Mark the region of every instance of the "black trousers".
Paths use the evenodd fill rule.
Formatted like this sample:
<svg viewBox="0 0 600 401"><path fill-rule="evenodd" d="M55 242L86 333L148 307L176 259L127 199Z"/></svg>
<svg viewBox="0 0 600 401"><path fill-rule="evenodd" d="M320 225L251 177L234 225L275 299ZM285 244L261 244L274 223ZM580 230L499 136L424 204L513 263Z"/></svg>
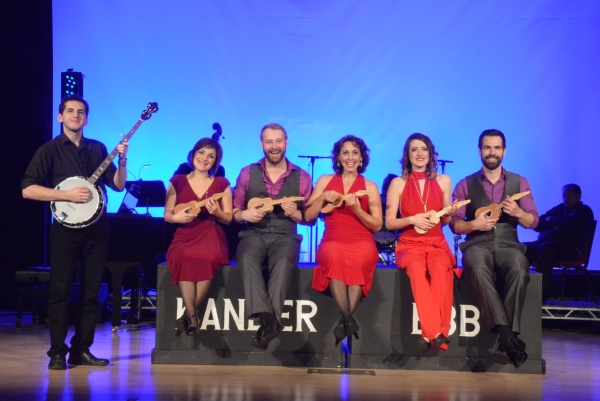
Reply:
<svg viewBox="0 0 600 401"><path fill-rule="evenodd" d="M536 241L532 242L524 243L527 247L526 255L528 260L531 265L536 264L535 270L542 274L542 298L544 302L550 295L552 279L552 270L556 263L560 261L574 261L579 259L580 254L577 248L559 241Z"/></svg>
<svg viewBox="0 0 600 401"><path fill-rule="evenodd" d="M494 332L497 325L507 325L516 333L520 333L520 321L525 299L527 285L529 281L529 264L524 254L521 250L508 245L496 239L472 245L464 250L462 261L475 289L476 295L483 309L483 316L489 329Z"/></svg>
<svg viewBox="0 0 600 401"><path fill-rule="evenodd" d="M241 270L243 279L246 303L246 314L248 318L256 318L260 312L267 312L273 314L280 320L283 307L288 291L293 270L298 266L301 236L295 235L268 233L260 233L249 230L240 233L240 240L237 250L237 262ZM268 280L266 283L263 273L263 266L266 259Z"/></svg>
<svg viewBox="0 0 600 401"><path fill-rule="evenodd" d="M107 235L108 228L106 218L102 217L99 221L87 227L78 229L64 227L57 223L53 224L50 231L50 283L49 306L49 328L51 345L47 356L64 355L70 351L74 353L88 350L93 343L96 323L99 310L98 294L106 261ZM79 304L74 336L70 339L70 349L65 343L68 332L69 318L69 308L72 284L79 264L81 266Z"/></svg>

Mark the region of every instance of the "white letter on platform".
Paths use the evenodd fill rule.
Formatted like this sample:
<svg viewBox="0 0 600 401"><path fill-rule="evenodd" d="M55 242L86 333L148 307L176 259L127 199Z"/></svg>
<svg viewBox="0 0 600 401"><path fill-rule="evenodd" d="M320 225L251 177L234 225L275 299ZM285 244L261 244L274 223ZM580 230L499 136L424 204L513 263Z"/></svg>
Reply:
<svg viewBox="0 0 600 401"><path fill-rule="evenodd" d="M213 325L216 330L221 330L214 299L209 297L207 304L205 312L200 330L206 330L207 325ZM213 317L211 320L211 316Z"/></svg>
<svg viewBox="0 0 600 401"><path fill-rule="evenodd" d="M314 302L306 300L296 300L297 310L297 321L296 332L302 332L302 320L304 320L310 332L317 332L313 325L310 319L316 315L318 309L316 304ZM308 313L302 313L302 307L306 305L311 307L311 311Z"/></svg>
<svg viewBox="0 0 600 401"><path fill-rule="evenodd" d="M233 320L239 331L244 331L244 320L243 318L245 310L245 300L238 299L238 306L239 312L237 315L230 299L224 298L224 326L223 330L229 330L229 321L230 315L233 319Z"/></svg>
<svg viewBox="0 0 600 401"><path fill-rule="evenodd" d="M281 317L282 321L284 319L289 319L289 312L282 312ZM292 306L293 308L293 300L285 300L284 302L284 306ZM292 331L292 326L284 326L283 332L288 332Z"/></svg>
<svg viewBox="0 0 600 401"><path fill-rule="evenodd" d="M412 332L411 334L422 334L421 330L419 327L419 318L416 303L412 302L413 307Z"/></svg>
<svg viewBox="0 0 600 401"><path fill-rule="evenodd" d="M480 329L480 325L478 321L480 314L479 310L475 306L471 305L461 305L461 329L460 336L469 337L475 337L479 333ZM466 311L473 311L473 318L466 318ZM474 326L474 330L469 332L466 329L467 324L471 324Z"/></svg>

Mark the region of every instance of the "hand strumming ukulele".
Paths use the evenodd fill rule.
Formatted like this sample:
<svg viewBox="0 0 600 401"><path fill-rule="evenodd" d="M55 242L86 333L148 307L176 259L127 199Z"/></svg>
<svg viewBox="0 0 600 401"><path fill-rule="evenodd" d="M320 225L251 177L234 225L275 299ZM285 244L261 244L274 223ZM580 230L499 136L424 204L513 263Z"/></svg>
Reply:
<svg viewBox="0 0 600 401"><path fill-rule="evenodd" d="M448 206L437 212L432 210L427 213L430 216L427 218L435 224L437 224L440 222L440 218L451 211L453 207L459 208L471 202L469 198L468 200L457 202ZM428 230L424 230L420 228L415 226L415 231L420 234L425 234Z"/></svg>
<svg viewBox="0 0 600 401"><path fill-rule="evenodd" d="M358 197L369 195L371 192L367 190L361 190L354 193L347 194L343 195L336 201L332 203L329 203L322 208L321 211L323 213L327 213L331 212L334 208L340 207L348 198L349 196L354 195Z"/></svg>
<svg viewBox="0 0 600 401"><path fill-rule="evenodd" d="M270 198L253 198L249 200L247 209L253 208L252 207L257 204L262 204L262 206L258 209L264 212L271 212L274 210L274 206L286 202L290 202L301 201L305 199L304 197L296 196L292 196L290 197L286 197L279 199L274 200Z"/></svg>
<svg viewBox="0 0 600 401"><path fill-rule="evenodd" d="M480 214L485 213L485 217L489 219L492 218L496 218L500 217L503 208L503 204L492 204L485 207L478 208L475 213L475 218L477 218ZM509 197L510 198L515 201L520 199L529 194L530 194L530 190L525 192L518 193Z"/></svg>
<svg viewBox="0 0 600 401"><path fill-rule="evenodd" d="M196 217L200 212L202 207L206 206L206 201L209 199L217 200L221 198L225 195L225 191L220 193L217 193L207 198L200 201L192 201L185 203L176 205L174 209L174 214L176 214L180 211L188 208L192 208L185 213Z"/></svg>

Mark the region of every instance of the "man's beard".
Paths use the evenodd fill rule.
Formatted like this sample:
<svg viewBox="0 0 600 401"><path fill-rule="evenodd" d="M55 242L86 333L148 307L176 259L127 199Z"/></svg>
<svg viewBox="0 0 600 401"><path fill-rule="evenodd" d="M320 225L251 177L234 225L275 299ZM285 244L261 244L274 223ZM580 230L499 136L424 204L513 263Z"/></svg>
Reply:
<svg viewBox="0 0 600 401"><path fill-rule="evenodd" d="M482 160L481 158L483 164L486 168L490 170L494 170L498 168L501 164L503 159L501 156L496 158L497 157L493 157L489 156L488 157L484 159L482 156Z"/></svg>
<svg viewBox="0 0 600 401"><path fill-rule="evenodd" d="M263 150L265 156L269 162L273 164L277 164L282 161L285 157L286 150L282 149L280 153L276 155L273 155L268 152Z"/></svg>

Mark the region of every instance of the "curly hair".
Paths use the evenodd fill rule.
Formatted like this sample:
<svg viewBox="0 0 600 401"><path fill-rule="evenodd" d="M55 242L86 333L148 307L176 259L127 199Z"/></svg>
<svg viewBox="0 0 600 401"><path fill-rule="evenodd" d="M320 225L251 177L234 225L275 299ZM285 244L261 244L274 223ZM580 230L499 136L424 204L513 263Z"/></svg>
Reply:
<svg viewBox="0 0 600 401"><path fill-rule="evenodd" d="M347 142L351 142L359 148L362 159L362 164L357 169L358 173L361 174L365 171L369 163L370 158L369 156L370 150L362 139L357 137L353 135L346 135L339 140L334 144L331 157L332 159L333 170L338 174L341 174L343 171L343 167L337 165L342 146Z"/></svg>
<svg viewBox="0 0 600 401"><path fill-rule="evenodd" d="M209 175L214 176L216 173L221 162L223 153L221 145L216 141L210 138L202 138L196 143L192 149L188 154L188 165L192 170L194 169L193 158L195 154L198 150L203 148L214 149L216 154L215 161L212 167L209 171Z"/></svg>
<svg viewBox="0 0 600 401"><path fill-rule="evenodd" d="M402 170L402 177L406 179L412 172L412 165L410 161L409 154L410 143L414 140L419 140L424 142L429 152L429 160L426 166L426 172L429 179L435 178L437 174L437 159L438 155L430 138L423 134L419 133L414 133L408 137L404 146L403 156L400 162Z"/></svg>

